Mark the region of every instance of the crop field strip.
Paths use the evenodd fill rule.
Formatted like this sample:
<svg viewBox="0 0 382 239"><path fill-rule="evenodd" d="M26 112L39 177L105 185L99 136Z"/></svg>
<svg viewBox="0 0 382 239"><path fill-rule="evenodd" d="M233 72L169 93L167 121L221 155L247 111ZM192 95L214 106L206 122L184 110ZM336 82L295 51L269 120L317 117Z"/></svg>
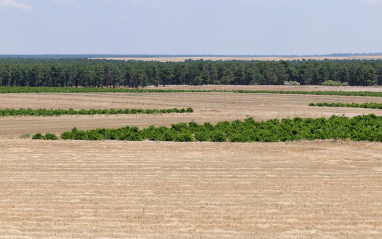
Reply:
<svg viewBox="0 0 382 239"><path fill-rule="evenodd" d="M200 141L223 142L280 142L300 140L334 139L362 141L375 141L382 142L382 117L371 114L366 116L356 116L352 118L333 116L328 119L324 118L316 118L318 119L296 117L293 119L283 119L280 121L276 119L261 122L257 122L252 118L248 118L243 121L238 120L231 122L228 121L220 122L215 125L208 123L201 125L194 122L173 124L170 129L164 126L158 127L152 126L141 130L137 127L126 127L118 129L100 129L85 131L74 128L70 131L61 133L60 138L66 140L113 140L136 141L148 140L159 141L170 141L185 142ZM57 140L58 138L55 134L48 133L44 136L40 133L33 135L33 139L46 140Z"/></svg>
<svg viewBox="0 0 382 239"><path fill-rule="evenodd" d="M78 110L85 108L102 109L109 108L122 109L131 108L148 109L181 108L187 105L195 111L191 114L176 114L100 115L63 115L59 117L0 117L0 137L19 137L24 134L49 133L60 134L75 127L81 130L89 130L97 128L120 128L128 126L136 126L143 129L152 125L169 127L180 122L189 122L194 121L199 124L206 122L214 124L223 121L243 120L251 116L257 121L297 117L310 118L330 117L334 114L341 116L352 117L357 115L370 114L382 115L378 109L341 108L317 107L308 107L309 102L323 102L331 100L336 102L377 103L382 103L382 98L378 97L321 96L309 95L246 94L241 94L218 92L208 93L180 92L171 94L153 93L90 93L68 94L40 93L0 94L1 108L51 108L56 107L64 109L72 108Z"/></svg>
<svg viewBox="0 0 382 239"><path fill-rule="evenodd" d="M382 92L374 91L322 91L284 90L211 90L193 89L189 90L177 89L149 89L141 88L137 89L133 88L82 88L60 87L0 87L0 93L66 93L179 93L183 92L208 93L218 92L235 93L258 94L291 94L314 95L356 96L382 97Z"/></svg>
<svg viewBox="0 0 382 239"><path fill-rule="evenodd" d="M323 103L319 102L321 103L310 103L309 106L326 107L344 107L361 108L379 109L382 109L382 104L374 103L360 103L362 104L354 103Z"/></svg>
<svg viewBox="0 0 382 239"><path fill-rule="evenodd" d="M73 115L94 115L99 114L103 115L124 114L152 114L175 113L192 113L193 109L190 107L186 109L184 108L180 109L176 108L168 109L115 109L90 109L88 110L84 109L78 110L74 110L71 108L67 110L63 109L37 109L35 110L30 108L26 109L20 108L22 109L0 109L0 117L15 116L50 116Z"/></svg>

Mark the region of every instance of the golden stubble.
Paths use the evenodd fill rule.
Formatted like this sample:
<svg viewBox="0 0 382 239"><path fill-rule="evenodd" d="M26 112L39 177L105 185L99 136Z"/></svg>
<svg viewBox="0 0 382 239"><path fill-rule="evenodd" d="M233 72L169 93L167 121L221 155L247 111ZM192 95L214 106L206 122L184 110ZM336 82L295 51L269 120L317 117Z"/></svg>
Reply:
<svg viewBox="0 0 382 239"><path fill-rule="evenodd" d="M14 117L0 118L0 238L382 238L382 143L339 141L305 141L282 143L203 143L91 141L37 141L19 138L24 133L60 133L75 126L81 129L92 129L98 127L116 128L131 125L142 127L194 121L198 123L240 119L253 116L256 120L290 117L328 117L333 114L352 116L371 113L380 114L379 110L348 108L319 108L306 106L312 102L382 102L381 98L363 97L217 93L200 93L142 94L132 93L110 94L4 94L0 95L1 108L98 108L154 108L193 107L195 112L190 114L36 117Z"/></svg>
<svg viewBox="0 0 382 239"><path fill-rule="evenodd" d="M221 238L225 237L236 238L380 238L382 234L382 145L377 143L330 141L275 143L191 143L141 142L37 141L16 139L0 139L0 234L5 238L97 238L190 238L201 237Z"/></svg>
<svg viewBox="0 0 382 239"><path fill-rule="evenodd" d="M374 109L346 108L309 107L308 103L325 102L361 103L368 102L382 103L382 97L358 97L328 96L277 94L245 94L221 92L182 92L180 93L88 93L72 94L68 93L56 94L43 93L39 94L0 94L0 108L31 108L36 109L41 108L54 109L58 108L67 109L71 108L78 109L108 109L112 108L119 109L133 108L144 109L185 108L190 107L194 108L194 113L176 114L106 115L45 117L0 117L0 138L18 138L23 134L48 133L54 133L58 134L76 127L83 130L98 128L117 128L129 126L147 127L151 125L162 126L170 126L175 123L194 121L198 123L240 120L251 117L258 121L279 118L310 117L314 118L321 117L329 117L333 114L351 116L373 113L379 115L382 111Z"/></svg>

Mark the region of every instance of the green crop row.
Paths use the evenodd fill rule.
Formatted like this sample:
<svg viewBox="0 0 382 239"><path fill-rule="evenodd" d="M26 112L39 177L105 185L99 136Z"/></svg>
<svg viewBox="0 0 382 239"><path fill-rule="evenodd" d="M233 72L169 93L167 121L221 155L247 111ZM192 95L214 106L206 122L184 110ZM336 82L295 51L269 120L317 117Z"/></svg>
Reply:
<svg viewBox="0 0 382 239"><path fill-rule="evenodd" d="M190 113L194 110L190 107L186 109L184 108L180 109L176 108L168 109L102 109L90 109L88 110L84 109L78 110L74 110L71 108L67 110L61 109L29 109L31 108L25 109L0 109L0 117L13 116L49 116L72 115L87 115L104 114L108 115L113 114L146 114L169 113Z"/></svg>
<svg viewBox="0 0 382 239"><path fill-rule="evenodd" d="M212 92L209 90L188 90L156 89L131 88L107 88L85 87L81 87L77 88L71 87L10 87L4 86L0 88L0 93L105 93L103 92L112 93L164 93L187 92ZM219 89L215 91L220 91Z"/></svg>
<svg viewBox="0 0 382 239"><path fill-rule="evenodd" d="M380 109L382 109L382 104L378 103L360 103L362 104L354 103L310 103L309 106L327 107L346 107L363 108Z"/></svg>
<svg viewBox="0 0 382 239"><path fill-rule="evenodd" d="M237 120L230 122L226 121L218 123L214 125L210 123L198 124L194 122L173 124L170 128L162 126L158 127L153 126L143 129L136 127L126 127L118 129L99 129L84 131L74 128L70 131L65 132L61 134L60 138L66 140L116 140L139 141L143 140L188 142L195 141L228 142L273 142L301 140L332 139L346 139L360 141L382 141L382 117L371 114L370 115L358 116L351 118L340 116L333 116L328 119L324 118L317 118L317 119L297 117L293 119L272 120L257 122L252 118L248 118L243 121ZM48 134L44 136L40 134L35 134L32 139L56 139L55 135Z"/></svg>
<svg viewBox="0 0 382 239"><path fill-rule="evenodd" d="M349 96L361 96L378 97L382 97L382 92L362 91L353 91L355 92L349 91L263 91L243 90L234 90L231 92L238 93L259 93L280 94L292 94L313 95L328 95Z"/></svg>
<svg viewBox="0 0 382 239"><path fill-rule="evenodd" d="M350 96L361 96L382 97L382 92L360 91L361 92L341 91L283 91L261 90L188 90L156 89L150 89L122 88L85 88L57 87L0 87L0 93L90 93L103 92L126 93L165 93L188 92L229 92L236 93L269 94L293 94L316 95L327 95Z"/></svg>

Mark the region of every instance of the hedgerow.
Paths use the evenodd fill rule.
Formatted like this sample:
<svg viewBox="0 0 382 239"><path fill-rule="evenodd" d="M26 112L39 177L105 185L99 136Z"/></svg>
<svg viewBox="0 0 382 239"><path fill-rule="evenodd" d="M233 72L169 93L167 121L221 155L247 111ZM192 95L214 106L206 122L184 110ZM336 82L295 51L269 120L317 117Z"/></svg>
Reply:
<svg viewBox="0 0 382 239"><path fill-rule="evenodd" d="M9 87L0 87L0 93L95 93L99 92L124 93L167 93L190 92L225 92L238 93L261 94L292 94L315 95L327 95L350 96L363 96L378 97L382 97L382 92L362 91L357 92L355 91L284 91L262 90L185 90L163 89L123 88L88 88L84 87L80 88L64 87Z"/></svg>
<svg viewBox="0 0 382 239"><path fill-rule="evenodd" d="M61 134L60 138L66 140L115 140L138 141L144 140L188 142L197 141L226 142L279 142L301 140L332 139L346 139L360 141L382 141L382 117L371 114L350 118L334 115L329 118L316 118L318 119L296 117L293 119L272 120L257 122L252 118L248 118L243 121L237 120L230 122L226 121L220 122L215 125L209 123L199 124L194 122L173 124L170 128L162 126L158 127L152 126L144 129L140 129L136 127L127 127L116 129L99 129L84 131L74 128L70 131L65 132ZM37 139L46 139L41 134L37 134L32 138Z"/></svg>
<svg viewBox="0 0 382 239"><path fill-rule="evenodd" d="M328 95L349 96L361 96L378 97L382 97L382 92L362 91L311 91L264 91L260 90L256 91L252 90L234 90L231 92L238 93L258 93L279 94L292 94L313 95Z"/></svg>
<svg viewBox="0 0 382 239"><path fill-rule="evenodd" d="M90 109L88 110L84 109L78 110L74 110L71 108L67 110L61 109L36 109L36 110L28 108L29 109L0 109L0 116L6 117L7 116L49 116L72 115L87 115L104 114L108 115L115 114L147 114L170 113L192 113L193 109L190 107L186 109L184 108L180 109L176 108L168 109L113 109Z"/></svg>
<svg viewBox="0 0 382 239"><path fill-rule="evenodd" d="M380 109L382 109L382 104L378 103L360 103L362 104L354 103L310 103L309 106L327 107L346 107L363 108Z"/></svg>

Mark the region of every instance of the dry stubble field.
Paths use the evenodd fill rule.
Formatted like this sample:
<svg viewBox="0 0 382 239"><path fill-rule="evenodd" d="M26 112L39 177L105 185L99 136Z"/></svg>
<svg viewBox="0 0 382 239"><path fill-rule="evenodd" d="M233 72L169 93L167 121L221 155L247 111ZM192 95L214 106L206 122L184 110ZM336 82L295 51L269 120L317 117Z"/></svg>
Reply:
<svg viewBox="0 0 382 239"><path fill-rule="evenodd" d="M290 57L285 57L279 56L271 57L273 56L260 57L240 56L236 57L228 56L207 56L191 57L193 56L185 57L173 57L175 56L167 57L125 57L103 58L90 58L93 59L122 60L127 61L131 60L140 61L147 61L170 62L183 62L190 59L193 60L198 60L202 59L208 61L208 60L213 61L229 61L233 60L242 61L278 61L282 60L285 61L308 60L323 60L327 59L338 60L349 60L347 59L356 60L367 60L382 59L382 55L357 55L355 56L344 56L340 57L322 56L312 56Z"/></svg>
<svg viewBox="0 0 382 239"><path fill-rule="evenodd" d="M24 133L48 132L59 133L75 126L81 129L108 127L163 125L194 120L198 122L243 119L250 116L258 120L299 116L306 117L325 117L335 114L351 116L370 113L381 114L379 110L348 108L318 108L306 106L312 102L382 102L382 98L299 95L246 94L224 93L173 93L169 94L137 93L117 94L107 93L99 94L0 94L0 108L146 108L194 107L195 113L189 114L40 117L18 117L0 118L0 238L351 238L382 238L382 143L330 141L271 143L194 143L86 141L36 141L19 138Z"/></svg>

